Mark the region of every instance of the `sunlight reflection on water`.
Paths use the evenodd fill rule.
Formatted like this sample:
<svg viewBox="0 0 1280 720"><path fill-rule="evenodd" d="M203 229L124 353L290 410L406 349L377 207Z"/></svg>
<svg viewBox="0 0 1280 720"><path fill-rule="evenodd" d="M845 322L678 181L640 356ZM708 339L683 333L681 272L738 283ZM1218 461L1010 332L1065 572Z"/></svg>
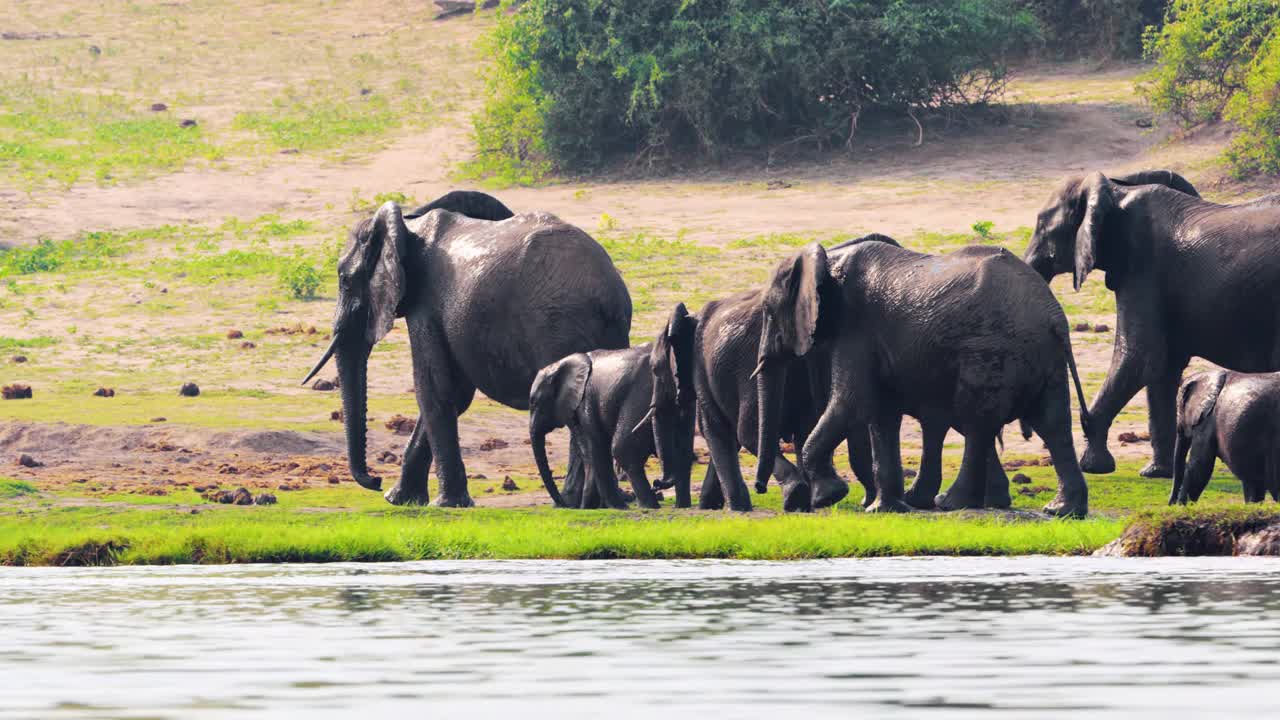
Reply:
<svg viewBox="0 0 1280 720"><path fill-rule="evenodd" d="M477 716L682 716L715 714L716 718L865 713L914 717L930 707L929 716L1052 716L1087 711L1091 717L1271 711L1280 666L1280 565L1264 559L919 558L778 563L717 561L437 562L398 564L0 570L0 717L173 717L270 716L349 717L353 712L465 712Z"/></svg>

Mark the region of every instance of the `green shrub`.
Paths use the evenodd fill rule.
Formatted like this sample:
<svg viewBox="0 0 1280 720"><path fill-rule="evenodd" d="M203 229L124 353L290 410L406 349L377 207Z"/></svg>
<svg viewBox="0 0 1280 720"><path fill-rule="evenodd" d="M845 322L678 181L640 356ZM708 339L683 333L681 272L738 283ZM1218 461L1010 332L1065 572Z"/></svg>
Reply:
<svg viewBox="0 0 1280 720"><path fill-rule="evenodd" d="M1150 31L1145 38L1146 51L1156 62L1155 68L1143 77L1139 89L1157 111L1171 113L1180 123L1189 126L1225 118L1235 121L1242 129L1226 156L1237 174L1280 171L1280 143L1275 136L1280 127L1280 0L1173 0L1163 29Z"/></svg>
<svg viewBox="0 0 1280 720"><path fill-rule="evenodd" d="M280 279L282 287L288 291L293 298L304 299L315 297L322 281L320 273L313 264L302 260L296 260L285 265L280 272Z"/></svg>
<svg viewBox="0 0 1280 720"><path fill-rule="evenodd" d="M638 0L622 4L599 0L528 0L515 14L501 15L489 38L488 101L473 123L479 152L468 170L513 182L530 182L552 170L590 170L620 154L633 153L638 160L691 153L714 157L727 149L759 147L800 137L833 144L847 140L862 112L885 110L901 113L985 103L1001 95L1006 75L1005 60L1037 37L1036 20L1009 0Z"/></svg>
<svg viewBox="0 0 1280 720"><path fill-rule="evenodd" d="M1019 6L1034 14L1044 28L1045 50L1051 55L1070 58L1086 56L1120 57L1138 57L1142 51L1142 37L1146 27L1160 24L1169 0L1019 0Z"/></svg>

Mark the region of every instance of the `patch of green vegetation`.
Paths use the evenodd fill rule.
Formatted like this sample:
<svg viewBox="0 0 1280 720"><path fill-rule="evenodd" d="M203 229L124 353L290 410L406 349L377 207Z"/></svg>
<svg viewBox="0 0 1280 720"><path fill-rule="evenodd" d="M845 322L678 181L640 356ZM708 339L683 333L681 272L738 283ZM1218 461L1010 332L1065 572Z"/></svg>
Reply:
<svg viewBox="0 0 1280 720"><path fill-rule="evenodd" d="M0 499L11 499L22 496L36 494L40 491L33 483L26 481L4 478L0 478Z"/></svg>
<svg viewBox="0 0 1280 720"><path fill-rule="evenodd" d="M332 88L313 87L309 89L290 88L281 96L274 99L270 110L244 112L237 114L232 123L233 128L253 132L275 149L305 150L325 150L339 147L355 139L377 136L400 127L411 117L419 124L431 113L430 103L424 99L397 98L394 105L389 97L366 88L344 91Z"/></svg>
<svg viewBox="0 0 1280 720"><path fill-rule="evenodd" d="M308 299L315 298L322 281L320 273L314 265L300 259L296 259L282 266L279 272L279 280L282 287L295 299Z"/></svg>
<svg viewBox="0 0 1280 720"><path fill-rule="evenodd" d="M0 353L6 353L14 350L23 349L37 349L49 347L58 343L58 338L43 336L22 339L0 336Z"/></svg>
<svg viewBox="0 0 1280 720"><path fill-rule="evenodd" d="M58 241L42 239L32 246L19 246L0 250L0 279L18 275L64 271L95 270L106 268L113 259L123 256L133 248L139 237L136 233L90 232L73 239ZM16 285L11 279L10 284L11 291Z"/></svg>
<svg viewBox="0 0 1280 720"><path fill-rule="evenodd" d="M200 513L139 509L53 508L36 518L0 516L0 565L278 562L387 561L454 558L702 558L785 559L939 554L992 555L1029 554L1077 554L1091 551L1118 535L1123 523L1106 519L1071 522L1018 522L990 518L970 519L941 515L885 517L838 511L814 515L754 517L699 513L473 509L464 511L429 509L390 509L380 513L297 513L281 507L223 508Z"/></svg>
<svg viewBox="0 0 1280 720"><path fill-rule="evenodd" d="M207 139L201 126L182 127L178 119L168 114L148 113L122 94L66 91L25 81L0 83L0 167L27 186L52 181L69 187L87 176L103 184L161 169L174 170L195 159L215 160L222 157L223 151Z"/></svg>
<svg viewBox="0 0 1280 720"><path fill-rule="evenodd" d="M750 249L783 250L800 248L812 242L817 241L828 246L854 238L856 236L845 234L838 234L827 237L819 237L811 235L784 233L773 233L743 238L731 241L725 246L731 249Z"/></svg>

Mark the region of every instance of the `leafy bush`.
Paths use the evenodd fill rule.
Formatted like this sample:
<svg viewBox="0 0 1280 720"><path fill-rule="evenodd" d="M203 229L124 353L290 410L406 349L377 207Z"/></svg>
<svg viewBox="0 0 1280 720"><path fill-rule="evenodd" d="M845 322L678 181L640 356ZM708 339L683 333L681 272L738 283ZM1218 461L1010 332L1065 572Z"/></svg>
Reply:
<svg viewBox="0 0 1280 720"><path fill-rule="evenodd" d="M1144 40L1147 54L1156 60L1156 67L1144 77L1139 89L1157 110L1173 114L1182 124L1189 126L1225 118L1234 121L1242 128L1227 156L1237 174L1280 171L1280 67L1280 0L1173 0L1163 29L1149 32Z"/></svg>
<svg viewBox="0 0 1280 720"><path fill-rule="evenodd" d="M1044 28L1045 48L1050 54L1060 57L1100 56L1109 57L1135 57L1141 54L1144 30L1149 26L1160 24L1169 0L1019 0L1018 5L1034 14Z"/></svg>
<svg viewBox="0 0 1280 720"><path fill-rule="evenodd" d="M312 264L302 260L297 260L285 265L280 272L281 285L289 292L292 297L299 299L315 298L322 281L320 273Z"/></svg>
<svg viewBox="0 0 1280 720"><path fill-rule="evenodd" d="M574 171L595 168L617 153L634 152L640 158L690 152L713 157L728 148L750 148L802 137L832 143L847 140L864 111L885 110L905 113L983 103L1000 96L1006 77L1006 58L1037 37L1036 21L1011 0L640 0L612 4L597 0L528 0L515 14L501 16L487 43L493 62L488 71L488 101L474 123L479 153L469 170L515 182L533 180L554 168Z"/></svg>

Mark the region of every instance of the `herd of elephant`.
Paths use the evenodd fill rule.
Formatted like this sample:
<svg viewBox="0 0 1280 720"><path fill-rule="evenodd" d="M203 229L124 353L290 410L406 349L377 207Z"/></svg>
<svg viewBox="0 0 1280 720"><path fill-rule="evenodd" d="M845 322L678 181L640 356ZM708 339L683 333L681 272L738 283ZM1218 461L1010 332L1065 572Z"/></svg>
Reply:
<svg viewBox="0 0 1280 720"><path fill-rule="evenodd" d="M644 471L651 456L661 461L659 489L674 488L676 507L690 507L695 424L711 452L699 499L701 508L751 511L753 500L738 463L743 447L758 458L754 490L764 494L775 477L787 512L833 506L850 491L832 461L840 442L847 443L851 473L864 487L867 512L1010 506L1009 484L995 447L1005 425L1018 420L1025 438L1037 433L1050 454L1059 485L1046 513L1079 518L1089 512L1085 472L1105 475L1116 468L1106 442L1114 417L1145 386L1153 457L1143 476L1174 478L1170 502L1198 499L1219 456L1242 481L1247 502L1280 493L1280 377L1280 368L1280 194L1233 206L1205 202L1185 178L1163 169L1110 177L1097 173L1061 181L1040 213L1024 259L996 246L970 246L945 255L918 254L877 233L826 248L815 242L779 262L766 285L707 303L696 315L679 303L652 342L630 347L632 304L625 282L606 251L585 232L547 213L516 214L487 194L458 190L406 215L392 202L355 227L339 265L339 290L332 343L307 380L336 355L351 474L363 488L382 489L366 460L367 358L398 317L406 318L420 418L403 454L400 481L384 494L391 503L426 503L431 465L441 481L436 506L471 506L456 423L479 390L497 402L529 412L530 443L543 483L557 506L626 508L617 473L625 475L640 507L658 507L658 497ZM1095 267L1115 294L1118 318L1110 371L1088 410L1072 352L1067 318L1047 281L1070 272L1077 290ZM917 418L924 435L915 482L905 488L899 439L903 415ZM546 454L545 435L567 425L572 436L564 488L557 488ZM942 442L950 429L966 440L958 476L942 493ZM1070 408L1074 383L1086 448L1077 461ZM1192 356L1230 369L1198 374L1179 386ZM794 463L781 451L784 441L796 448Z"/></svg>

